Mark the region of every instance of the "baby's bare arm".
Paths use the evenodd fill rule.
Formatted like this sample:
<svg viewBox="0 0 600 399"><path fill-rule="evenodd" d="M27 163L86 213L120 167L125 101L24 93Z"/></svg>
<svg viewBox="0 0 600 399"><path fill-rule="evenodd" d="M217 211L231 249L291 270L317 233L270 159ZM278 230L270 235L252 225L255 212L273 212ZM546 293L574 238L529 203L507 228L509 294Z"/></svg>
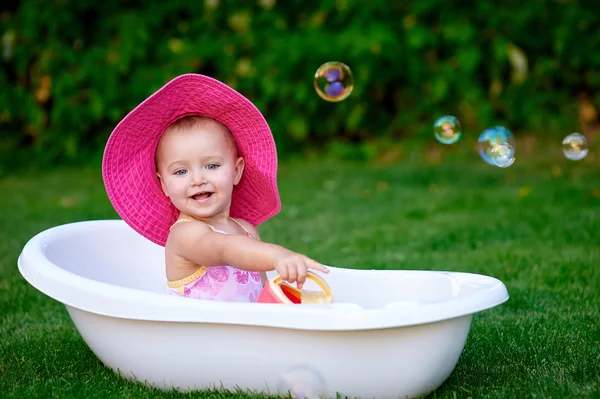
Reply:
<svg viewBox="0 0 600 399"><path fill-rule="evenodd" d="M244 226L250 233L254 239L261 241L260 235L258 231L255 226L248 222L242 219L235 219ZM261 282L263 286L264 286L268 280L266 273L266 272L262 271L260 272Z"/></svg>
<svg viewBox="0 0 600 399"><path fill-rule="evenodd" d="M263 242L247 236L215 233L206 225L199 223L186 223L188 226L178 226L173 229L169 237L170 242L178 255L198 265L207 266L229 265L242 270L263 272L271 270L276 270L283 280L297 283L297 288L302 288L306 279L307 269L318 270L327 274L329 269L314 260L304 255L296 253L278 245Z"/></svg>
<svg viewBox="0 0 600 399"><path fill-rule="evenodd" d="M169 240L173 242L173 247L178 255L198 265L209 266L230 265L242 270L253 271L268 271L274 269L274 259L290 251L278 245L267 243L242 235L230 235L213 232L208 226L200 223L185 223L175 227L171 233Z"/></svg>

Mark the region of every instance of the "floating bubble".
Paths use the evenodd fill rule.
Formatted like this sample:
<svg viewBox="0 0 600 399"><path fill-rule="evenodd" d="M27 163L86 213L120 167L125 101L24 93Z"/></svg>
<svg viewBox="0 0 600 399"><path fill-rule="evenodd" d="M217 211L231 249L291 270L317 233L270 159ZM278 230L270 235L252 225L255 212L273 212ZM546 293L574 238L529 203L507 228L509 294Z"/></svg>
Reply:
<svg viewBox="0 0 600 399"><path fill-rule="evenodd" d="M588 151L588 147L586 137L579 133L573 133L568 135L563 139L562 144L563 152L566 157L571 160L581 160L587 155Z"/></svg>
<svg viewBox="0 0 600 399"><path fill-rule="evenodd" d="M447 115L439 118L435 121L434 126L434 132L436 139L440 142L444 144L452 144L458 141L461 136L461 125L457 118L451 115Z"/></svg>
<svg viewBox="0 0 600 399"><path fill-rule="evenodd" d="M326 394L326 384L324 376L320 372L310 365L304 364L292 367L285 371L282 375L278 384L278 389L279 393L285 395L290 394L292 398L301 399L316 399L322 397Z"/></svg>
<svg viewBox="0 0 600 399"><path fill-rule="evenodd" d="M349 67L341 62L327 62L319 67L314 76L314 86L318 95L325 100L331 102L337 102L342 101L350 95L354 86L354 77Z"/></svg>
<svg viewBox="0 0 600 399"><path fill-rule="evenodd" d="M494 161L494 157L497 157L493 151L494 146L504 144L508 144L509 149L512 149L512 154L509 158L514 158L515 148L515 141L511 132L507 129L501 126L496 126L484 130L478 140L478 152L482 159L487 163L494 166L498 166Z"/></svg>
<svg viewBox="0 0 600 399"><path fill-rule="evenodd" d="M514 163L515 159L514 155L515 151L513 147L508 143L502 143L494 146L491 151L491 158L493 162L496 166L504 168L508 167Z"/></svg>

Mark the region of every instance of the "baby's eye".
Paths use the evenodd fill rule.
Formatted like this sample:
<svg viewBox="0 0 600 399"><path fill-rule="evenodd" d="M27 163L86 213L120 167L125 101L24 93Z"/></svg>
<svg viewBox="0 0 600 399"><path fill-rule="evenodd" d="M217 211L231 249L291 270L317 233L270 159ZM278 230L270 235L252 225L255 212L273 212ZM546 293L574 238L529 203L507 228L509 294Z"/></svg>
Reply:
<svg viewBox="0 0 600 399"><path fill-rule="evenodd" d="M211 170L215 170L221 165L216 164L208 164L207 167L207 169Z"/></svg>
<svg viewBox="0 0 600 399"><path fill-rule="evenodd" d="M182 176L180 175L185 175L187 172L188 171L184 169L180 169L176 171L173 173L176 175Z"/></svg>

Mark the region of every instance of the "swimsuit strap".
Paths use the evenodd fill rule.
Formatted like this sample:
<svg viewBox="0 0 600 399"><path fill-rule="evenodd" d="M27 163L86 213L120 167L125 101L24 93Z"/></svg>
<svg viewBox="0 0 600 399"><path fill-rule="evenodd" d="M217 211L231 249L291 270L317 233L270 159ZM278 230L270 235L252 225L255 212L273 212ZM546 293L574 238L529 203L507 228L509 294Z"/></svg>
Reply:
<svg viewBox="0 0 600 399"><path fill-rule="evenodd" d="M248 235L251 237L253 237L251 233L241 224L236 220L230 217L229 218L241 227L246 233Z"/></svg>
<svg viewBox="0 0 600 399"><path fill-rule="evenodd" d="M195 221L194 219L184 218L180 219L179 218L176 222L171 225L170 230L177 224L183 222L190 222ZM252 234L240 223L236 220L230 217L228 218L233 221L241 227L246 233L248 235L252 237ZM216 229L211 225L207 223L206 224L216 233Z"/></svg>

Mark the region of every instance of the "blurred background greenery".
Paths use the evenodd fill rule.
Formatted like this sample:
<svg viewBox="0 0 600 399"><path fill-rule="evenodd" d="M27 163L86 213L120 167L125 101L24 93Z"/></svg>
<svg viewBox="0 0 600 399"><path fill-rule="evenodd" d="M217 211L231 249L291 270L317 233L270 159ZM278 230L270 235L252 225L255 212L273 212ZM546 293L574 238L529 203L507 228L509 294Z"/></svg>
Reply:
<svg viewBox="0 0 600 399"><path fill-rule="evenodd" d="M558 147L563 136L577 130L587 135L592 148L600 94L600 56L599 3L568 0L504 1L500 7L491 1L454 1L324 0L314 3L298 0L115 1L27 0L4 2L0 14L0 132L0 175L16 162L43 165L82 163L100 164L103 147L112 129L129 111L172 78L183 73L203 73L227 83L251 99L265 115L272 128L282 158L317 150L348 158L379 157L398 142L420 143L432 140L432 123L443 114L457 115L465 130L477 134L490 125L503 124L519 136L549 137ZM317 97L312 82L316 69L326 61L342 61L352 68L356 82L352 96L340 103L329 103Z"/></svg>

